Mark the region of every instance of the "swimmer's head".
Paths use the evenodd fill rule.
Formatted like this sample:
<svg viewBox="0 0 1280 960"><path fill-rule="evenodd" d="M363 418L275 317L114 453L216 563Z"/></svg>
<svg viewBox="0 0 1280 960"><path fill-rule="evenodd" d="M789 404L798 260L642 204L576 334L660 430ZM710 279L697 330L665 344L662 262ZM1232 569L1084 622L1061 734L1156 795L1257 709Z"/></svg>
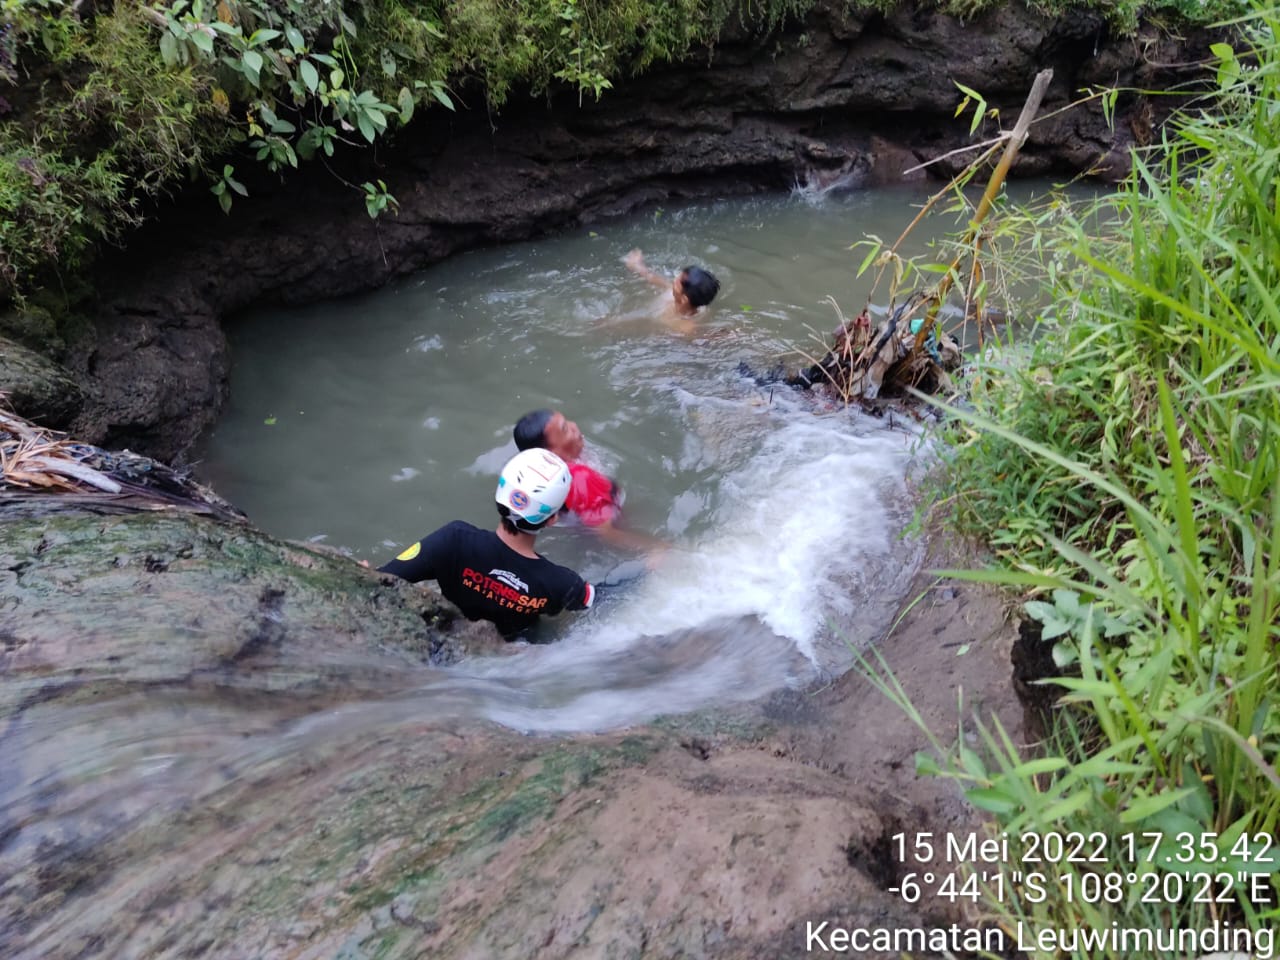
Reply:
<svg viewBox="0 0 1280 960"><path fill-rule="evenodd" d="M719 290L720 284L717 278L708 271L696 266L690 266L683 269L678 276L673 286L673 292L678 302L683 296L692 308L699 308L712 302Z"/></svg>
<svg viewBox="0 0 1280 960"><path fill-rule="evenodd" d="M520 451L536 448L542 448L569 462L574 462L580 458L584 444L582 433L575 422L567 420L562 412L547 409L528 412L515 425L513 436L517 447Z"/></svg>

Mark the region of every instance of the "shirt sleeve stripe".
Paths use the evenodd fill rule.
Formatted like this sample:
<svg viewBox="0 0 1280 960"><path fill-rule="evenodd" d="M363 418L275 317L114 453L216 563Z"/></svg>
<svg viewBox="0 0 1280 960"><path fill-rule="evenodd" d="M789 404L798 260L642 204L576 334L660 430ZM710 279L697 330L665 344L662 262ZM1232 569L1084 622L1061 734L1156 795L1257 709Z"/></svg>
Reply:
<svg viewBox="0 0 1280 960"><path fill-rule="evenodd" d="M585 588L584 609L588 609L593 605L595 594L595 589L591 583L586 583Z"/></svg>

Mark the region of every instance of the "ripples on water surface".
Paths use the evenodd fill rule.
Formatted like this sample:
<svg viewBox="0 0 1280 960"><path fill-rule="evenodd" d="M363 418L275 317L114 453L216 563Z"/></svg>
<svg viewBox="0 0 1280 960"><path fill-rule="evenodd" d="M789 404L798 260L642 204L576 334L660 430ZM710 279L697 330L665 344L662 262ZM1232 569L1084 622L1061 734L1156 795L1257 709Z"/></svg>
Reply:
<svg viewBox="0 0 1280 960"><path fill-rule="evenodd" d="M862 307L868 284L853 277L861 253L848 248L864 234L896 235L914 213L918 192L888 191L837 196L815 205L792 195L662 210L576 230L560 237L460 255L376 294L300 310L256 312L232 324L233 370L230 406L200 453L202 475L264 528L283 537L318 540L378 563L452 518L492 526L495 473L514 450L510 427L523 412L542 406L560 407L584 429L590 458L624 486L626 524L677 544L666 564L583 617L560 617L558 645L455 668L455 674L481 678L519 677L520 701L492 705L488 715L523 728L566 729L624 724L659 712L747 698L848 665L846 638L861 644L883 627L918 559L900 534L911 513L903 478L920 449L916 435L843 410L817 410L785 389L761 388L737 371L740 361L762 371L785 359L794 368L797 346L818 353L817 335L837 322L828 294L850 315ZM664 299L620 262L632 246L643 249L652 268L671 275L688 262L705 265L722 280L720 295L693 338L679 338L651 318ZM541 552L598 580L629 559L584 530L560 527L539 538Z"/></svg>
<svg viewBox="0 0 1280 960"><path fill-rule="evenodd" d="M493 525L493 477L513 450L510 427L529 408L556 406L578 421L588 439L587 458L619 479L626 492L626 524L677 544L667 563L584 617L560 617L558 646L456 667L453 673L493 681L509 674L519 703L491 704L487 715L526 729L570 729L632 722L658 712L742 699L848 666L847 640L861 645L883 629L919 557L900 535L911 513L904 478L922 448L918 437L878 420L838 410L819 410L782 388L760 387L737 371L741 361L760 371L784 360L797 367L796 348L820 352L817 336L836 324L828 294L850 315L863 306L870 280L853 276L863 253L848 248L865 234L896 237L924 195L896 190L834 196L818 203L783 195L649 212L542 240L460 255L376 294L299 310L264 310L241 318L230 328L234 360L230 406L200 453L202 474L265 529L283 537L323 541L376 564L452 518ZM692 338L679 338L651 318L664 299L620 262L631 247L642 247L652 267L670 275L687 263L703 264L722 279L722 292ZM583 529L560 527L539 538L542 552L598 580L628 559ZM653 666L665 657L679 669Z"/></svg>

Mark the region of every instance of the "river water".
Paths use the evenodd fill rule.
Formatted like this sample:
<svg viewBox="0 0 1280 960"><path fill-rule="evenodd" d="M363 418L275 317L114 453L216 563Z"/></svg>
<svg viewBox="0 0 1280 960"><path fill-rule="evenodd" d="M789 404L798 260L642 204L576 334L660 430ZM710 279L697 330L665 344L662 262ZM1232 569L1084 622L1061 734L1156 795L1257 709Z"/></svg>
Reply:
<svg viewBox="0 0 1280 960"><path fill-rule="evenodd" d="M919 431L758 383L738 369L801 363L795 349L822 350L812 333L835 326L829 294L852 316L868 297L851 244L867 233L896 236L924 195L890 190L815 198L791 195L651 211L549 239L461 255L373 295L297 310L260 310L234 322L231 404L200 452L199 474L271 534L333 546L376 564L453 518L493 525L495 474L512 450L511 424L528 409L554 405L582 424L590 458L625 487L625 525L673 544L660 566L612 591L593 611L553 624L555 641L436 669L391 652L307 649L307 661L256 662L232 690L185 686L27 708L0 737L0 931L0 942L21 958L91 956L377 956L384 917L359 898L454 870L435 845L487 809L457 782L497 783L527 760L523 747L468 742L451 729L480 719L534 733L610 730L673 714L752 701L847 670L852 652L886 630L920 561L920 547L904 534L913 514L910 479L930 458ZM720 276L723 292L691 337L679 336L653 320L662 299L620 263L634 246L664 273L698 262ZM538 539L542 552L594 579L625 579L640 566L635 555L606 547L589 529L560 526ZM433 928L424 925L399 955L423 956ZM295 673L321 678L294 691Z"/></svg>
<svg viewBox="0 0 1280 960"><path fill-rule="evenodd" d="M742 372L803 364L800 351L817 355L838 318L829 296L851 317L867 302L871 276L855 277L865 252L850 247L866 235L895 238L926 196L915 189L816 195L791 194L646 211L546 239L460 255L374 294L301 309L264 309L241 317L230 327L233 361L230 405L198 454L198 474L266 530L282 537L323 542L376 565L453 518L492 527L495 475L514 450L511 427L526 410L553 406L578 422L587 438L586 459L618 480L625 492L623 525L674 544L659 568L626 584L585 616L563 615L551 629L559 643L450 667L448 678L505 695L479 694L473 709L493 720L530 731L600 729L765 694L846 670L852 653L885 630L919 562L919 549L904 533L914 510L907 479L927 448L916 430L765 385ZM658 320L666 295L626 271L621 259L638 246L654 270L672 276L685 264L700 264L720 277L721 293L690 336L674 332ZM634 554L610 548L588 529L560 526L539 537L540 552L594 580L628 578L641 566ZM930 238L918 229L903 254L923 253Z"/></svg>

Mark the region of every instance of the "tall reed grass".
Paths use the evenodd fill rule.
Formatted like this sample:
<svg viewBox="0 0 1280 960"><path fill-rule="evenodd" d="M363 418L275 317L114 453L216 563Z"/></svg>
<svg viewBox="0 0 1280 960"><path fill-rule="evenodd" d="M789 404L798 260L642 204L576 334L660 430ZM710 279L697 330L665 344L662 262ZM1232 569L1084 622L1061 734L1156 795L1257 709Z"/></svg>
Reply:
<svg viewBox="0 0 1280 960"><path fill-rule="evenodd" d="M1064 675L1050 734L1032 759L996 725L982 727L983 749L939 747L943 762L921 757L922 768L951 775L1009 834L1076 831L1108 837L1103 861L1050 864L1049 896L1035 903L1011 876L1024 865L1007 863L1002 897L990 889L984 905L996 923L1056 927L1201 929L1230 922L1257 931L1277 926L1280 722L1277 644L1280 628L1280 11L1271 7L1236 22L1237 43L1214 45L1218 89L1173 119L1158 144L1134 155L1131 176L1118 192L1079 209L1063 202L1023 218L1024 241L1043 258L1046 301L1054 305L1025 362L981 365L944 473L941 493L961 527L994 545L998 569L957 575L1018 587ZM1192 883L1161 882L1167 876L1227 875L1225 896L1196 899ZM1111 898L1080 896L1085 874L1122 877ZM1070 956L1129 956L1124 948L1063 951ZM911 711L894 679L880 675L882 688Z"/></svg>

